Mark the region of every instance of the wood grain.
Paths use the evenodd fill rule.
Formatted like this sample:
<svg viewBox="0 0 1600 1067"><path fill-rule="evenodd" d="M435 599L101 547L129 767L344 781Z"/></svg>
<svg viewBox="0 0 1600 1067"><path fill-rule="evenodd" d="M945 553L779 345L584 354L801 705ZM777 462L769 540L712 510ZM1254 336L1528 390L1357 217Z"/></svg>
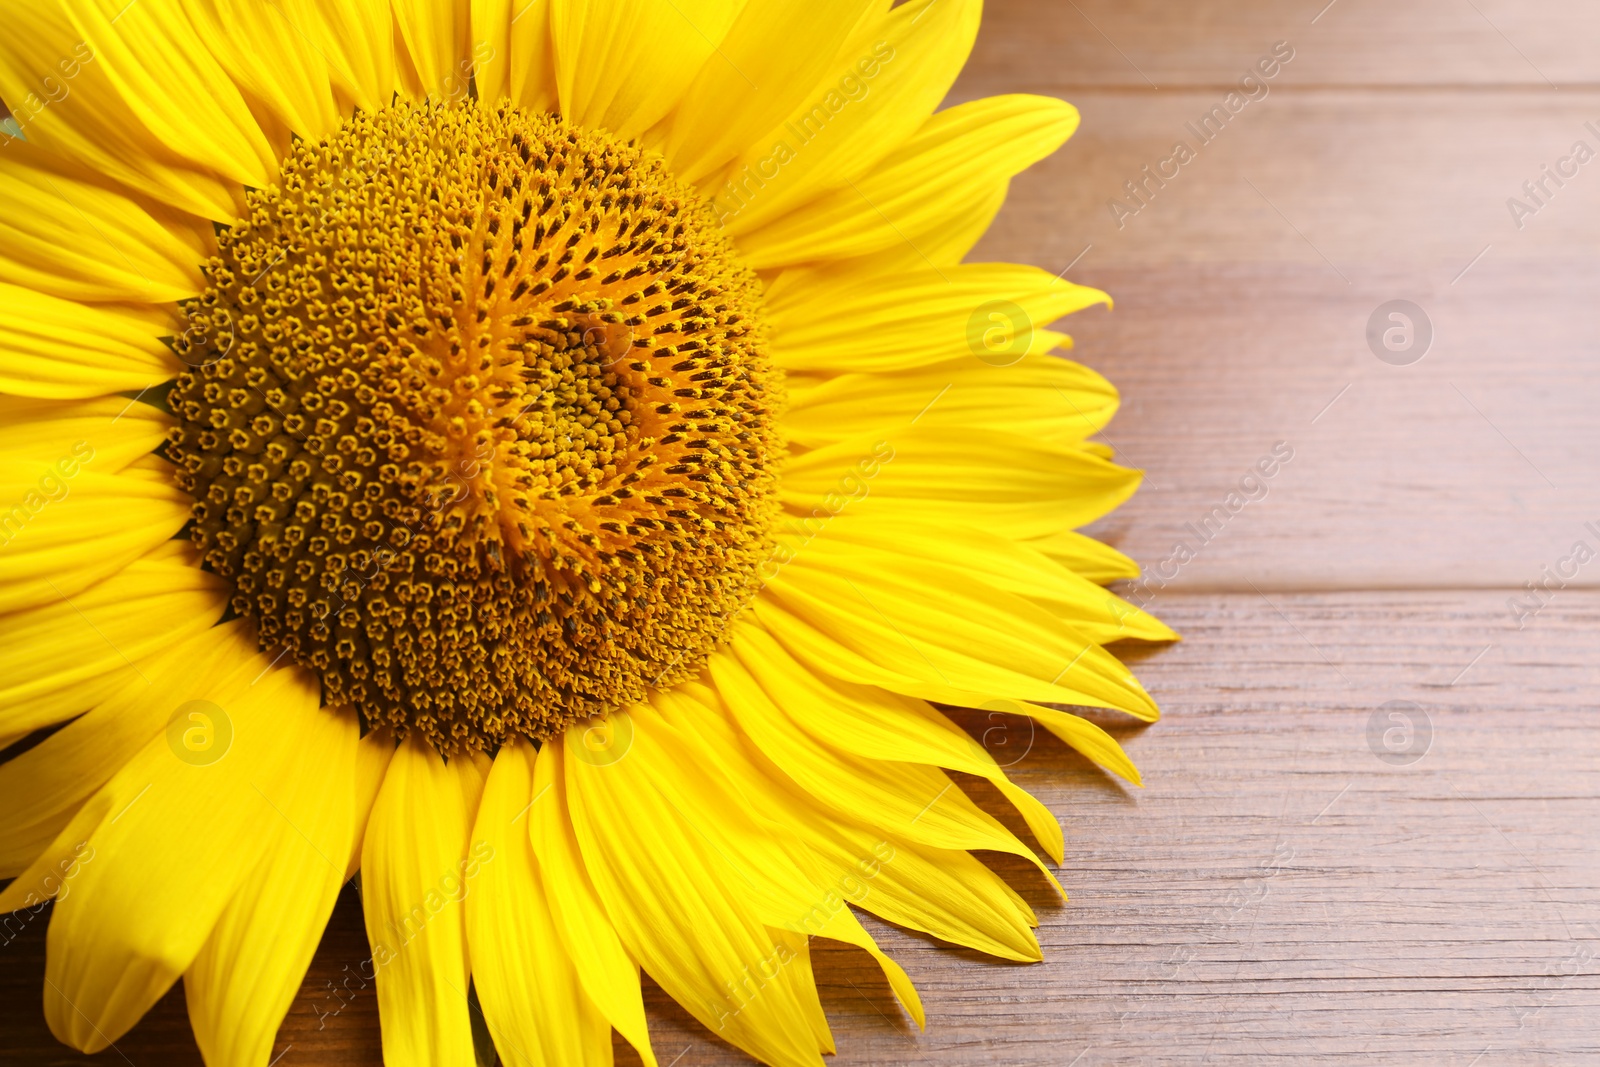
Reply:
<svg viewBox="0 0 1600 1067"><path fill-rule="evenodd" d="M1146 489L1101 529L1144 563L1157 563L1281 440L1296 451L1266 498L1245 509L1172 583L1186 589L1520 587L1567 552L1600 517L1600 382L1593 373L1600 342L1594 295L1600 288L1600 175L1583 169L1518 230L1505 202L1581 138L1600 149L1586 122L1600 126L1600 94L1326 91L1274 94L1248 106L1137 212L1113 223L1108 201L1140 206L1122 188L1184 138L1199 145L1184 124L1221 98L1217 92L1079 93L1085 126L1062 152L1016 181L1016 196L972 255L975 259L1029 259L1111 292L1118 304L1069 318L1080 357L1117 383L1127 403L1107 435L1127 461L1150 472ZM1392 366L1377 360L1366 339L1369 316L1394 298L1418 303L1433 325L1433 346L1412 366ZM1576 574L1577 585L1600 583L1597 566Z"/></svg>
<svg viewBox="0 0 1600 1067"><path fill-rule="evenodd" d="M1153 566L1280 440L1295 458L1150 600L1187 639L1173 648L1124 650L1167 714L1148 728L1106 718L1146 774L1145 790L1123 788L1045 735L968 720L1068 827L1067 905L1055 906L1032 872L996 861L1040 910L1044 964L1007 966L872 923L924 993L931 1028L917 1034L860 952L818 944L818 974L844 1064L1014 1065L1340 1063L1495 1065L1600 1062L1600 851L1600 736L1592 717L1600 672L1600 563L1584 570L1535 615L1519 620L1507 602L1600 521L1597 361L1600 164L1586 167L1518 229L1505 202L1600 122L1600 10L1590 4L1499 0L1134 0L990 0L977 50L952 99L1022 90L1068 97L1083 111L1083 128L1062 153L1014 182L1012 199L974 257L1039 263L1113 292L1118 307L1076 317L1077 355L1119 384L1126 404L1107 436L1125 460L1148 470L1146 489L1096 532ZM0 948L0 1064L199 1064L177 989L113 1050L89 1062L52 1042L39 1012L46 914ZM380 1062L372 989L332 990L367 954L357 898L347 889L277 1043L280 1067ZM1118 227L1106 203L1172 146L1276 40L1291 41L1296 58L1167 184ZM1364 336L1373 309L1395 297L1420 303L1438 331L1427 357L1404 368L1377 361ZM654 1044L664 1067L747 1064L647 984Z"/></svg>
<svg viewBox="0 0 1600 1067"><path fill-rule="evenodd" d="M1107 433L1125 461L1148 471L1144 490L1096 530L1148 565L1159 565L1181 541L1199 552L1167 586L1172 589L1521 588L1581 541L1600 549L1600 537L1584 526L1600 522L1600 430L1592 417L1600 392L1589 369L1595 357L1590 306L1600 275L1591 264L1573 272L1511 270L1480 263L1479 289L1424 288L1398 279L1327 285L1324 267L1289 264L1130 268L1085 271L1076 279L1103 286L1120 300L1114 312L1088 312L1072 323L1080 356L1108 375L1122 391L1126 405ZM1365 327L1374 308L1399 296L1427 308L1437 332L1434 348L1420 363L1402 368L1381 363L1366 346ZM1293 457L1215 537L1204 543L1192 533L1280 441L1293 449ZM1600 565L1576 569L1571 582L1592 587L1600 577Z"/></svg>
<svg viewBox="0 0 1600 1067"><path fill-rule="evenodd" d="M1504 633L1494 592L1173 595L1162 609L1187 639L1171 649L1126 649L1167 715L1151 728L1105 717L1141 767L1148 787L1127 789L1022 721L988 741L1016 778L1064 818L1070 903L1053 907L1044 885L1017 864L1000 864L1041 912L1045 963L1007 966L872 923L923 992L932 1025L920 1035L904 1020L870 962L854 950L818 947L820 979L844 1065L876 1063L1054 1065L1205 1063L1467 1063L1488 1049L1481 1063L1577 1062L1600 1054L1600 863L1591 828L1600 817L1600 738L1585 707L1600 678L1600 592L1565 593L1515 638ZM348 892L280 1037L281 1064L377 1063L375 998L355 987L340 1014L326 984L366 957L357 903ZM37 1015L43 921L6 949L2 1063L81 1063L55 1050ZM749 1062L707 1035L653 987L649 1004L657 1053L681 1067ZM119 1046L132 1063L196 1064L177 992ZM1373 751L1368 724L1393 701L1432 731L1410 764L1387 763ZM973 716L968 723L980 737L993 723Z"/></svg>
<svg viewBox="0 0 1600 1067"><path fill-rule="evenodd" d="M1600 9L1564 0L1403 0L1250 0L1199 0L1178 5L1162 0L1043 0L987 4L985 31L968 70L969 76L1003 82L1008 88L1053 93L1090 85L1152 91L1232 82L1276 40L1290 41L1305 57L1295 71L1296 80L1313 85L1569 87L1600 82L1600 59L1590 46L1600 28Z"/></svg>

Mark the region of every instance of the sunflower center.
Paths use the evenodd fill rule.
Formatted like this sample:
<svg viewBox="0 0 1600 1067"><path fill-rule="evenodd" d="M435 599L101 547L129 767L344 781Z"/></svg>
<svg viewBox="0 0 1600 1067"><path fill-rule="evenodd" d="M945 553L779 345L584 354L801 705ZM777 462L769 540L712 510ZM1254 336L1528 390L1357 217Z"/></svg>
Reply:
<svg viewBox="0 0 1600 1067"><path fill-rule="evenodd" d="M640 150L545 115L467 104L399 106L355 118L321 144L298 143L282 166L281 187L249 193L250 216L220 234L205 293L186 307L190 330L174 346L189 365L170 395L177 422L169 446L181 486L194 497L192 535L210 568L234 582L233 610L256 621L262 648L282 647L320 674L328 704L353 703L371 724L418 731L442 750L487 747L515 732L541 737L692 675L755 590L774 510L773 467L781 448L773 417L782 382L765 355L758 280L736 258L705 203Z"/></svg>

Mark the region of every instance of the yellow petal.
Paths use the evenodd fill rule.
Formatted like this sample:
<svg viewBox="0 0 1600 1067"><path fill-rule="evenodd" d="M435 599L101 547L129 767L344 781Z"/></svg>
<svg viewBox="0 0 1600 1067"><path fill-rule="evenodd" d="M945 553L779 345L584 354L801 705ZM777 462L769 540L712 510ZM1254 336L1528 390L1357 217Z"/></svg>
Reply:
<svg viewBox="0 0 1600 1067"><path fill-rule="evenodd" d="M1063 531L1028 541L1030 546L1062 563L1081 575L1100 584L1105 584L1116 580L1137 578L1141 573L1139 565L1129 557L1113 548L1075 531Z"/></svg>
<svg viewBox="0 0 1600 1067"><path fill-rule="evenodd" d="M81 40L92 42L96 53L95 64L102 66L112 85L161 147L233 182L257 188L265 187L275 173L276 157L239 91L197 34L183 11L172 3L127 5L123 0L94 0L64 6Z"/></svg>
<svg viewBox="0 0 1600 1067"><path fill-rule="evenodd" d="M791 987L815 991L816 981L811 959L809 937L784 930L773 930L774 942L790 952L791 958L779 978ZM814 1038L820 1051L825 1055L834 1055L837 1050L820 998L813 992L801 1002Z"/></svg>
<svg viewBox="0 0 1600 1067"><path fill-rule="evenodd" d="M535 111L554 111L559 107L554 48L550 27L551 0L513 0L513 9L508 17L509 50L503 63L508 81L507 91L512 101L527 109ZM497 0L481 0L492 6ZM489 63L500 62L494 58Z"/></svg>
<svg viewBox="0 0 1600 1067"><path fill-rule="evenodd" d="M832 552L844 551L855 545L869 558L882 561L889 572L911 581L930 573L926 568L958 570L990 588L1032 601L1078 633L1101 645L1124 639L1174 641L1178 635L1154 617L1022 542L1015 542L971 526L953 524L939 529L897 521L844 513L829 526L827 544L811 558L824 563Z"/></svg>
<svg viewBox="0 0 1600 1067"><path fill-rule="evenodd" d="M170 538L188 521L192 501L172 484L153 481L139 468L109 475L83 465L71 479L62 479L56 465L0 454L0 614L69 600ZM66 458L81 458L80 452Z"/></svg>
<svg viewBox="0 0 1600 1067"><path fill-rule="evenodd" d="M327 61L335 83L362 110L373 112L389 105L397 88L395 33L389 0L288 0L294 24L308 35L317 52Z"/></svg>
<svg viewBox="0 0 1600 1067"><path fill-rule="evenodd" d="M780 124L752 141L750 149L726 171L727 183L717 183L716 203L723 213L727 230L739 238L826 190L848 187L917 131L948 92L969 53L978 28L982 0L912 0L858 24L819 83Z"/></svg>
<svg viewBox="0 0 1600 1067"><path fill-rule="evenodd" d="M511 24L529 0L470 0L470 50L475 70L475 82L479 99L493 101L509 95L511 48ZM545 1L540 0L541 8Z"/></svg>
<svg viewBox="0 0 1600 1067"><path fill-rule="evenodd" d="M828 889L808 876L785 849L790 835L783 825L769 820L759 801L767 780L752 778L748 771L708 742L718 727L732 721L723 701L708 687L691 683L654 695L654 707L640 714L641 727L653 742L638 750L646 762L657 745L664 758L650 772L673 805L736 870L749 898L779 945L794 947L797 958L784 967L778 980L763 974L762 979L781 981L810 1021L820 1049L830 1052L833 1045L799 941L792 940L814 934L861 947L875 958L900 1000L921 1024L921 1003L906 974L883 953L847 909L837 909L823 916L816 906ZM697 770L715 764L721 773L713 778Z"/></svg>
<svg viewBox="0 0 1600 1067"><path fill-rule="evenodd" d="M294 765L281 796L267 798L278 817L265 820L266 854L222 912L210 937L183 976L188 1010L195 1037L208 1067L257 1067L268 1062L278 1030L301 985L344 880L343 856L349 851L355 825L352 788L359 728L354 711L320 712L304 725Z"/></svg>
<svg viewBox="0 0 1600 1067"><path fill-rule="evenodd" d="M769 317L775 333L774 357L787 371L874 372L904 370L956 358L985 358L991 365L1015 363L1027 353L1046 351L1058 341L1052 334L1045 345L1034 344L1034 335L1065 315L1110 299L1101 291L1065 282L1038 268L1006 264L972 264L938 270L925 270L870 279L812 271L785 273L769 294Z"/></svg>
<svg viewBox="0 0 1600 1067"><path fill-rule="evenodd" d="M753 624L739 630L726 651L713 656L712 672L727 669L722 661L731 655L796 727L808 733L815 741L870 760L915 763L969 773L989 780L1012 802L1044 848L1057 863L1062 861L1063 839L1058 821L1039 801L1009 781L991 754L951 721L924 701L906 698L871 687L825 680L806 670L769 635Z"/></svg>
<svg viewBox="0 0 1600 1067"><path fill-rule="evenodd" d="M0 281L34 289L64 300L156 302L179 300L199 294L205 284L193 251L134 202L56 164L45 150L23 142L8 145L0 161L0 198L9 208L0 218Z"/></svg>
<svg viewBox="0 0 1600 1067"><path fill-rule="evenodd" d="M877 5L875 0L818 0L801 4L790 0L754 0L746 3L717 50L717 61L705 62L673 112L645 137L645 143L661 151L680 180L695 182L719 170L783 120L810 96L821 96L817 88L835 65L834 59L854 27ZM862 85L857 71L847 84L852 87ZM739 102L737 109L726 106L731 99Z"/></svg>
<svg viewBox="0 0 1600 1067"><path fill-rule="evenodd" d="M639 979L639 967L625 950L585 870L570 820L560 743L548 743L535 754L525 753L535 763L528 828L554 923L570 958L579 962L579 978L588 997L617 1031L634 1046L646 1067L658 1067L650 1044Z"/></svg>
<svg viewBox="0 0 1600 1067"><path fill-rule="evenodd" d="M986 606L973 581L909 597L905 585L892 581L869 582L862 572L833 565L829 575L817 569L799 581L779 580L756 603L756 616L795 655L810 667L843 679L940 702L980 708L1005 699L1108 707L1152 721L1159 713L1153 701L1119 662L1097 645L1011 602L1000 608ZM982 627L1003 617L1012 629L991 634ZM945 571L937 572L940 582L953 577Z"/></svg>
<svg viewBox="0 0 1600 1067"><path fill-rule="evenodd" d="M825 908L835 900L845 901L886 920L989 955L1019 962L1040 961L1042 951L1030 928L1038 924L1025 902L994 872L968 852L939 849L886 835L861 823L831 819L823 813L798 807L787 822L793 838L804 846L797 851L834 896L821 898Z"/></svg>
<svg viewBox="0 0 1600 1067"><path fill-rule="evenodd" d="M1018 700L1014 708L1000 708L1009 713L1023 715L1034 719L1065 743L1093 762L1137 785L1143 784L1138 770L1115 739L1100 727L1080 716Z"/></svg>
<svg viewBox="0 0 1600 1067"><path fill-rule="evenodd" d="M6 33L0 35L0 93L29 143L84 165L88 170L178 208L216 221L231 221L236 211L241 187L181 151L174 153L151 132L135 109L137 101L126 99L118 82L114 81L98 37L84 35L73 23L66 6L57 0L15 6L7 15ZM23 141L7 141L7 155L24 146Z"/></svg>
<svg viewBox="0 0 1600 1067"><path fill-rule="evenodd" d="M843 898L889 922L933 935L946 941L1007 960L1032 963L1043 958L1040 947L1029 927L1037 924L1026 905L993 871L967 852L939 849L861 829L834 827L827 832L806 834L805 840L820 868L828 871Z"/></svg>
<svg viewBox="0 0 1600 1067"><path fill-rule="evenodd" d="M184 7L197 34L233 81L261 101L284 129L308 140L320 140L339 127L342 119L333 92L329 66L310 33L302 27L321 20L317 4L301 0L264 4L249 0L184 0Z"/></svg>
<svg viewBox="0 0 1600 1067"><path fill-rule="evenodd" d="M887 429L880 439L861 438L823 447L793 458L785 469L779 495L793 518L777 532L786 536L798 526L801 540L815 536L833 516L844 511L937 526L949 523L975 525L1012 538L1042 537L1091 522L1123 503L1135 490L1142 474L1121 468L1078 446L1051 445L1017 435L987 430L971 430L958 438L919 426L903 430Z"/></svg>
<svg viewBox="0 0 1600 1067"><path fill-rule="evenodd" d="M572 736L549 744L561 744L572 823L585 866L625 947L669 994L713 1032L775 1067L820 1067L818 1043L807 1014L786 983L770 980L760 997L741 987L747 971L780 976L789 954L771 937L730 856L712 846L700 832L705 829L681 814L648 771L661 765L661 752L644 755L652 740L638 731L626 756L614 763L590 762Z"/></svg>
<svg viewBox="0 0 1600 1067"><path fill-rule="evenodd" d="M465 96L470 67L464 67L469 49L471 0L393 0L394 17L418 81L411 89L418 98L431 97L437 100L454 100Z"/></svg>
<svg viewBox="0 0 1600 1067"><path fill-rule="evenodd" d="M85 713L31 749L0 765L0 809L8 813L0 834L0 878L19 874L62 832L85 801L96 792L185 706L193 701L207 699L218 685L256 652L254 639L238 621L208 629L196 636L175 639L157 626L144 626L145 633L160 634L163 650L139 662L137 675L132 668L111 675L115 690Z"/></svg>
<svg viewBox="0 0 1600 1067"><path fill-rule="evenodd" d="M557 92L553 46L550 30L550 0L471 0L471 51L469 62L478 99L493 101L504 97L527 110L538 112L557 111Z"/></svg>
<svg viewBox="0 0 1600 1067"><path fill-rule="evenodd" d="M1078 128L1078 113L1071 105L1046 97L1015 95L992 97L959 105L931 117L919 132L857 180L798 206L758 227L740 227L738 244L747 263L758 269L862 256L908 244L915 250L923 236L936 231L975 201L984 202L990 190L1054 151Z"/></svg>
<svg viewBox="0 0 1600 1067"><path fill-rule="evenodd" d="M532 745L515 740L500 749L490 772L473 834L472 857L480 862L477 879L466 899L467 932L472 951L474 980L490 1032L502 1061L511 1067L564 1067L569 1064L610 1067L612 1060L610 1025L586 994L555 926L529 838L527 813L533 798Z"/></svg>
<svg viewBox="0 0 1600 1067"><path fill-rule="evenodd" d="M944 849L1004 851L1034 863L1049 876L1032 852L934 766L854 757L838 751L802 730L783 709L785 702L802 714L818 695L810 685L800 691L784 685L778 693L769 692L734 658L720 655L713 663L714 683L739 726L772 762L817 800L847 814L854 812L882 833Z"/></svg>
<svg viewBox="0 0 1600 1067"><path fill-rule="evenodd" d="M268 661L259 656L217 688L212 708L150 741L91 801L42 859L48 860L77 833L91 849L76 877L61 884L47 940L45 1015L57 1038L85 1052L97 1051L120 1038L191 964L239 886L264 855L261 828L271 825L290 790L296 761L304 757L302 741L322 712L315 679L290 670L270 674L253 688L248 683ZM32 867L17 881L26 884L35 876Z"/></svg>
<svg viewBox="0 0 1600 1067"><path fill-rule="evenodd" d="M1000 878L966 852L930 848L888 835L872 825L870 811L844 815L831 805L819 804L735 731L721 696L707 692L700 700L676 701L662 711L674 714L673 725L703 741L695 767L712 768L720 780L735 784L742 795L738 809L756 813L768 829L767 838L783 846L796 864L810 874L815 890L798 915L784 916L786 926L859 945L873 955L914 1020L924 1026L921 1004L903 973L872 944L854 921L846 903L957 943L1009 959L1038 960L1041 952L1028 926L1036 924L1030 909ZM773 862L758 851L761 863Z"/></svg>
<svg viewBox="0 0 1600 1067"><path fill-rule="evenodd" d="M388 767L366 827L361 866L365 921L375 967L385 1063L392 1067L471 1067L475 1062L468 1006L468 969L463 900L477 871L467 849L472 816L459 771L449 768L433 749L414 735L397 749Z"/></svg>
<svg viewBox="0 0 1600 1067"><path fill-rule="evenodd" d="M116 473L162 445L173 418L152 405L116 396L82 400L39 400L0 394L0 454L39 463L67 485L84 464L83 456L91 454L94 469L103 473Z"/></svg>
<svg viewBox="0 0 1600 1067"><path fill-rule="evenodd" d="M998 179L982 191L976 190L959 204L951 207L939 227L917 239L915 244L902 242L871 254L834 261L827 266L830 272L847 273L862 279L925 269L930 266L946 268L960 264L987 231L1006 201L1010 179Z"/></svg>
<svg viewBox="0 0 1600 1067"><path fill-rule="evenodd" d="M39 398L87 398L126 390L135 392L174 377L182 367L160 338L162 331L118 310L65 300L25 287L0 283L0 391Z"/></svg>
<svg viewBox="0 0 1600 1067"><path fill-rule="evenodd" d="M29 731L67 719L128 687L152 688L140 674L143 660L173 643L184 641L208 629L223 613L228 592L222 579L201 569L194 548L183 542L167 541L101 581L66 598L57 596L41 605L2 616L7 638L0 646L0 732Z"/></svg>
<svg viewBox="0 0 1600 1067"><path fill-rule="evenodd" d="M34 914L62 894L71 891L70 884L76 877L81 863L93 860L96 854L88 841L89 835L119 808L120 800L113 794L101 788L74 814L68 823L0 894L0 915L27 908Z"/></svg>
<svg viewBox="0 0 1600 1067"><path fill-rule="evenodd" d="M650 0L615 0L601 7L584 0L548 0L561 114L569 121L585 127L606 129L623 139L632 139L656 123L675 105L703 64L708 63L735 20L744 0L675 0L671 4Z"/></svg>
<svg viewBox="0 0 1600 1067"><path fill-rule="evenodd" d="M396 748L392 734L386 729L371 730L362 738L358 747L357 765L354 781L354 807L356 826L348 856L345 875L346 881L356 873L360 865L366 826L380 787Z"/></svg>
<svg viewBox="0 0 1600 1067"><path fill-rule="evenodd" d="M976 426L1049 441L1074 442L1103 429L1118 408L1118 393L1104 378L1079 364L1051 355L1028 355L1013 365L992 366L970 356L888 374L843 374L827 378L813 388L797 391L792 386L784 426L790 442L812 448L852 438L884 435L885 431L911 425L957 431Z"/></svg>

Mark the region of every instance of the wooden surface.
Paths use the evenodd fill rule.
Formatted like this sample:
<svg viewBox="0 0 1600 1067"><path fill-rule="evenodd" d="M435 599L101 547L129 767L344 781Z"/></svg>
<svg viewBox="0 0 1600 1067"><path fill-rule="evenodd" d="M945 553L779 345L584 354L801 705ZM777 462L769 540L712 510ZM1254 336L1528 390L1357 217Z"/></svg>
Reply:
<svg viewBox="0 0 1600 1067"><path fill-rule="evenodd" d="M1125 460L1148 469L1146 489L1097 531L1148 564L1158 563L1281 440L1295 457L1151 602L1187 639L1176 648L1127 650L1167 717L1148 729L1107 718L1145 772L1146 790L1124 789L1046 736L1016 724L1001 759L1064 820L1070 904L1051 908L1036 875L1004 866L1041 911L1044 964L1001 965L869 922L920 985L930 1029L911 1029L864 955L820 946L822 991L845 1064L1018 1065L1317 1063L1495 1065L1600 1062L1600 632L1600 560L1589 565L1520 628L1506 602L1600 524L1600 161L1589 165L1518 230L1504 202L1600 123L1600 10L1591 4L1469 0L1140 0L993 0L959 99L1018 89L1068 97L1084 112L1083 128L1062 153L1014 182L1012 199L975 257L1037 262L1113 292L1118 306L1073 320L1079 358L1108 373L1127 399L1108 436ZM337 1016L326 984L367 956L356 901L348 891L279 1041L280 1066L378 1063L375 997L361 990ZM1296 58L1164 190L1118 229L1105 205L1279 39L1291 42ZM0 952L0 1064L81 1063L51 1042L39 1014L44 918ZM1402 297L1423 306L1437 333L1428 355L1409 367L1381 363L1365 344L1366 319L1379 304ZM663 1067L745 1064L652 988L647 1001ZM177 992L100 1062L198 1064Z"/></svg>

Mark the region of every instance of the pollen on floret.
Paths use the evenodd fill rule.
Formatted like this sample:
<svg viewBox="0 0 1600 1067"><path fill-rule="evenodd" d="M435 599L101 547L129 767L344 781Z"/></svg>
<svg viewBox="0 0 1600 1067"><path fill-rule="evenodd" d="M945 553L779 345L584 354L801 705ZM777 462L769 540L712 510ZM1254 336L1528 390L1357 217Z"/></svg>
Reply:
<svg viewBox="0 0 1600 1067"><path fill-rule="evenodd" d="M546 115L474 103L405 105L357 116L324 142L296 144L276 186L248 194L249 215L220 234L205 293L185 307L189 329L173 346L189 366L169 397L178 422L168 442L180 486L195 498L191 533L209 568L234 582L233 611L254 621L263 649L283 648L320 675L327 704L353 704L370 724L417 731L443 751L489 747L513 733L541 737L692 675L757 587L774 511L781 378L767 359L757 277L740 264L707 205L644 151Z"/></svg>

